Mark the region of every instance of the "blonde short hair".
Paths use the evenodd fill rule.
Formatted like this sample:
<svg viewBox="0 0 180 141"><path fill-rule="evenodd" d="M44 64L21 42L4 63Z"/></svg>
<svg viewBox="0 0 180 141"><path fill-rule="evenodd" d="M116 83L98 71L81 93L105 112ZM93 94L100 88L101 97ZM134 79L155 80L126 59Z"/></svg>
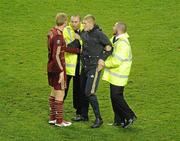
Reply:
<svg viewBox="0 0 180 141"><path fill-rule="evenodd" d="M93 22L95 24L96 24L96 20L94 16L90 14L86 15L83 19L84 20L89 20Z"/></svg>
<svg viewBox="0 0 180 141"><path fill-rule="evenodd" d="M59 26L63 25L67 20L68 18L67 19L67 14L65 13L57 13L56 18L56 25Z"/></svg>

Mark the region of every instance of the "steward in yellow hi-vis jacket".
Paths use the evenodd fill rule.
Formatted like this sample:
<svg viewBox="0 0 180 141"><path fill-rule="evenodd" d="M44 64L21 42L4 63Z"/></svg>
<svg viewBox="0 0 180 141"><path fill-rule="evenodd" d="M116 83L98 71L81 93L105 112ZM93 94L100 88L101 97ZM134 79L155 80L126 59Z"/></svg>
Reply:
<svg viewBox="0 0 180 141"><path fill-rule="evenodd" d="M117 22L114 26L113 28L115 36L111 37L111 42L113 46L113 51L112 55L109 56L105 62L105 66L104 73L102 79L110 83L110 92L112 105L114 113L114 121L113 125L117 126L119 125L123 127L124 128L126 128L134 122L136 118L137 118L135 114L128 105L125 100L123 95L124 87L127 83L129 74L130 72L132 61L132 56L131 47L128 39L129 37L126 31L126 26L125 24L121 22Z"/></svg>
<svg viewBox="0 0 180 141"><path fill-rule="evenodd" d="M71 78L73 78L73 106L76 110L76 116L72 119L74 120L78 120L80 117L81 113L80 88L80 53L69 51L66 50L65 55L66 68L67 80L67 88L65 92L65 95L64 100L65 100L67 95ZM81 49L81 41L77 39L75 39L75 33L80 34L80 33L83 29L81 22L80 16L78 15L71 16L71 17L69 26L65 26L67 27L63 30L63 35L65 40L68 47L77 48Z"/></svg>

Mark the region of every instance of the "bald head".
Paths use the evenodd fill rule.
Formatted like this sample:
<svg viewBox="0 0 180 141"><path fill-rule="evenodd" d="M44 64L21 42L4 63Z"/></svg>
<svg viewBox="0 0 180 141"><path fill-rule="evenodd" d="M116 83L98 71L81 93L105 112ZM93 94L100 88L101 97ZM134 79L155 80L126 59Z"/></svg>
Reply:
<svg viewBox="0 0 180 141"><path fill-rule="evenodd" d="M122 34L126 32L127 30L126 24L122 22L117 22L115 25L117 31L122 33Z"/></svg>
<svg viewBox="0 0 180 141"><path fill-rule="evenodd" d="M70 24L74 30L78 30L80 28L81 20L80 16L78 15L74 15L72 16L71 17Z"/></svg>
<svg viewBox="0 0 180 141"><path fill-rule="evenodd" d="M73 18L77 18L80 22L81 20L81 19L80 15L72 15L71 17L71 21Z"/></svg>

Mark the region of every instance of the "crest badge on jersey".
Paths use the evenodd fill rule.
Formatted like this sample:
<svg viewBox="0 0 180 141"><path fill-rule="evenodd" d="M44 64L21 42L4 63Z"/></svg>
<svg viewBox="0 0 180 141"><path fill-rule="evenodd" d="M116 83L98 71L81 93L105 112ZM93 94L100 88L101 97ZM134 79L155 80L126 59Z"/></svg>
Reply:
<svg viewBox="0 0 180 141"><path fill-rule="evenodd" d="M60 45L60 40L57 40L57 45Z"/></svg>

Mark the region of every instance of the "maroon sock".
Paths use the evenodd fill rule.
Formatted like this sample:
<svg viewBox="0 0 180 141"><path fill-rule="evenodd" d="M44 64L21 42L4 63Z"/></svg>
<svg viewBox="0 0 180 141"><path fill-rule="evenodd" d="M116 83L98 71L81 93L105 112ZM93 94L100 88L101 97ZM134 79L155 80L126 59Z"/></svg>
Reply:
<svg viewBox="0 0 180 141"><path fill-rule="evenodd" d="M63 120L63 101L61 101L55 100L56 106L56 122L57 124L61 124Z"/></svg>
<svg viewBox="0 0 180 141"><path fill-rule="evenodd" d="M55 115L56 115L55 111L56 113L55 108L55 97L51 96L49 96L49 101L50 111L49 116L49 120L54 120L56 119Z"/></svg>

